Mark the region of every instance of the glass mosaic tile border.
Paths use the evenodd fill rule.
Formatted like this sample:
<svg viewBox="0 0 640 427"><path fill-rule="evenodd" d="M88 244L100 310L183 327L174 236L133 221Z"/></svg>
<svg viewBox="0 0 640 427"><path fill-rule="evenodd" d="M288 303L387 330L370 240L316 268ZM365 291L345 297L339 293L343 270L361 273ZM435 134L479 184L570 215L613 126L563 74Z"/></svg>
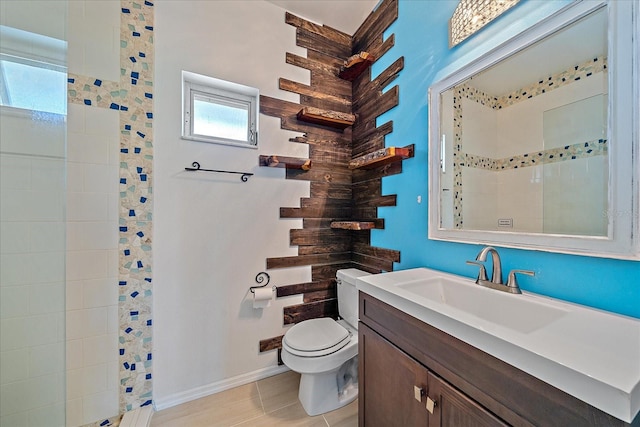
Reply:
<svg viewBox="0 0 640 427"><path fill-rule="evenodd" d="M69 74L68 79L68 102L82 105L118 110L120 117L120 158L119 181L120 185L119 228L119 346L120 413L152 403L152 228L153 125L154 3L147 1L121 0L120 51L120 78L118 82L104 81L92 77ZM102 421L107 426L113 420L107 419Z"/></svg>

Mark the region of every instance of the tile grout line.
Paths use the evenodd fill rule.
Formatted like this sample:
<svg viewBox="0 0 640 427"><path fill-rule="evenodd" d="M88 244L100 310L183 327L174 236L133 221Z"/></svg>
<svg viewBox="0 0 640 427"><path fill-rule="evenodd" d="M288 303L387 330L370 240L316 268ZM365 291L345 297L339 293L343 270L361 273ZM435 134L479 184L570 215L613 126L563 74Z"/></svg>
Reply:
<svg viewBox="0 0 640 427"><path fill-rule="evenodd" d="M263 415L266 415L266 411L261 394L260 389L258 382L257 380L255 383L260 401L261 406L263 411Z"/></svg>

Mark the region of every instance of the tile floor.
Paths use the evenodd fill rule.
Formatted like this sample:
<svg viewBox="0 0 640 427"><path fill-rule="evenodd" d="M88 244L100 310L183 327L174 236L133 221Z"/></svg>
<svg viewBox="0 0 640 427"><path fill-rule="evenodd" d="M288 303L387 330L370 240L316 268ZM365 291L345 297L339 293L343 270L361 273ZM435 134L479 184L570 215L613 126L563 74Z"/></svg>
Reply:
<svg viewBox="0 0 640 427"><path fill-rule="evenodd" d="M356 427L358 423L358 407L357 400L344 407L326 414L311 417L306 414L297 397L300 375L294 372L290 371L284 373L166 409L155 413L152 418L151 427L230 427L234 426L251 427L267 427L271 426L286 427Z"/></svg>

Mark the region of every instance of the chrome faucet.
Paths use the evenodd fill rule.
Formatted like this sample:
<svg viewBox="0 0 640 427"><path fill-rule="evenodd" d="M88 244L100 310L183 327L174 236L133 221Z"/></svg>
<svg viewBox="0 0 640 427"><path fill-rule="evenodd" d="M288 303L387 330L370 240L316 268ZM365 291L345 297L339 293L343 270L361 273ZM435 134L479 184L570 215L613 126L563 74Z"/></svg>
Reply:
<svg viewBox="0 0 640 427"><path fill-rule="evenodd" d="M487 247L483 248L477 256L475 261L467 261L467 264L476 265L480 268L478 276L475 282L480 285L494 289L511 293L518 294L522 294L516 279L516 274L519 273L534 276L535 272L527 270L513 270L509 272L507 284L503 284L502 275L501 262L500 257L496 249L488 245ZM488 279L484 263L486 260L488 253L491 253L492 259L492 277L490 281Z"/></svg>

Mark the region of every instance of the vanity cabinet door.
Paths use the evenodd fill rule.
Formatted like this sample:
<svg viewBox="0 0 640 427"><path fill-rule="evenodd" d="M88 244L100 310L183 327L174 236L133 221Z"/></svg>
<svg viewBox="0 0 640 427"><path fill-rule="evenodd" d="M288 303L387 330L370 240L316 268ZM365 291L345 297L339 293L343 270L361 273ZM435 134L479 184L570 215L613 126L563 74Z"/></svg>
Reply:
<svg viewBox="0 0 640 427"><path fill-rule="evenodd" d="M428 387L428 370L375 332L360 322L359 329L359 427L399 427L428 426L428 418L429 414L426 409L426 391Z"/></svg>
<svg viewBox="0 0 640 427"><path fill-rule="evenodd" d="M509 426L494 416L494 415L443 380L430 372L428 380L429 385L428 396L427 398L434 402L433 408L433 412L430 416L429 423L430 427L482 427Z"/></svg>

